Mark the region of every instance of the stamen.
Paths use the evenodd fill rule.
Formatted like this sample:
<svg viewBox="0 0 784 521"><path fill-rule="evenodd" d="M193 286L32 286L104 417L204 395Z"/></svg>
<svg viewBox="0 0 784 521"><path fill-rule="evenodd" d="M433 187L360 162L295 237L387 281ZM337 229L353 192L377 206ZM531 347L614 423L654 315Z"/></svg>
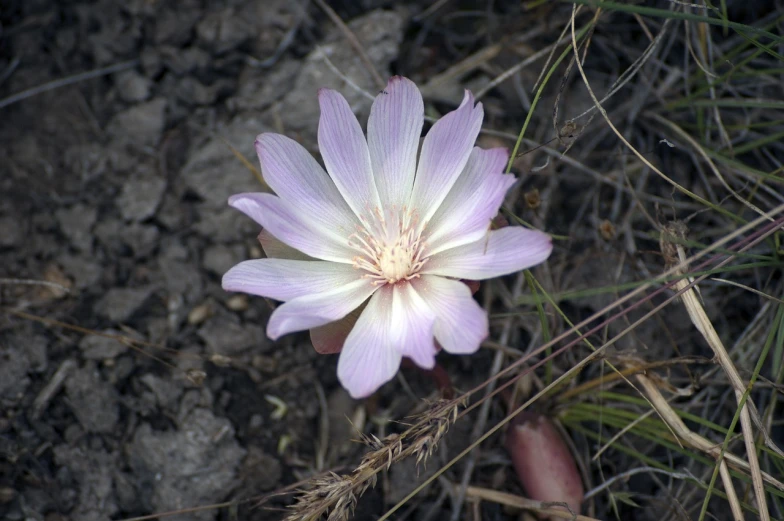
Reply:
<svg viewBox="0 0 784 521"><path fill-rule="evenodd" d="M368 209L368 213L359 217L362 224L348 239L348 244L359 253L352 260L353 266L364 271L363 277L371 279L374 285L394 284L400 281L417 278L428 259L424 255L426 246L421 236L424 226L419 226L418 215L414 212L409 212L405 206L398 208L393 206L385 210L379 207Z"/></svg>

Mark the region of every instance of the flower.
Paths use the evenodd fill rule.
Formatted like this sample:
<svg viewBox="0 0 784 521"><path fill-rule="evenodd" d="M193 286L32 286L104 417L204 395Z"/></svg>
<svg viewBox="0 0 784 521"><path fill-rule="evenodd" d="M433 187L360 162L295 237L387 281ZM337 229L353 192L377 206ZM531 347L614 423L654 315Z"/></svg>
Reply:
<svg viewBox="0 0 784 521"><path fill-rule="evenodd" d="M345 317L359 313L343 344L338 363L338 379L354 398L366 397L394 377L404 356L426 370L435 367L436 341L450 354L473 354L488 335L488 317L461 279L480 280L512 273L545 261L553 248L548 234L519 227L488 230L515 178L503 172L508 156L506 149L481 149L474 146L483 118L483 108L467 90L460 106L436 122L425 137L417 160L424 115L423 99L416 85L406 78L393 77L372 104L366 137L346 100L336 90L319 89L320 116L318 142L326 172L301 145L282 135L267 133L257 136L256 146L265 181L277 193L237 193L228 202L262 226L261 240L268 258L241 262L223 275L223 289L263 296L285 302L272 312L266 332L273 340L290 333L333 324L346 327Z"/></svg>

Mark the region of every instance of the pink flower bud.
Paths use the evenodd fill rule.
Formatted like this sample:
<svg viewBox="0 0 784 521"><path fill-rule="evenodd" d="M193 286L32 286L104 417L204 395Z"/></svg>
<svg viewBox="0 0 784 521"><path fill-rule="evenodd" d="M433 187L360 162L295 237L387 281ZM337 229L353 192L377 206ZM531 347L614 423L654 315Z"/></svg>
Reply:
<svg viewBox="0 0 784 521"><path fill-rule="evenodd" d="M523 412L514 419L507 430L506 447L509 453L517 475L526 492L531 499L547 502L565 502L574 513L579 514L584 492L582 481L573 457L562 437L551 421L546 417L527 412Z"/></svg>

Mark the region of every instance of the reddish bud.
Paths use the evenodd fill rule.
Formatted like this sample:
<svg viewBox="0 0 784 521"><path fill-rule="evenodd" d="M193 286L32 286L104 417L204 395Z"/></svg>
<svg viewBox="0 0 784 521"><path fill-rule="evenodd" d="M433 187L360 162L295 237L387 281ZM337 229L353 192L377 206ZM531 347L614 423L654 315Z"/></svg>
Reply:
<svg viewBox="0 0 784 521"><path fill-rule="evenodd" d="M579 514L582 501L584 497L584 490L581 478L572 455L561 435L548 418L528 412L522 412L507 429L506 447L509 453L517 475L526 492L531 499L546 502L566 502L574 514Z"/></svg>

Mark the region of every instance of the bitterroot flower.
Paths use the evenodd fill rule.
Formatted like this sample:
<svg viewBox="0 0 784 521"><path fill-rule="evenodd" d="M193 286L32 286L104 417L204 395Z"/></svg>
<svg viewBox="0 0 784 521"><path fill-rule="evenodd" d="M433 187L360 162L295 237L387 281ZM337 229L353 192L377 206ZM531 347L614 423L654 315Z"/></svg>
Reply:
<svg viewBox="0 0 784 521"><path fill-rule="evenodd" d="M474 147L483 119L483 108L467 90L460 106L436 122L427 134L417 157L424 118L423 98L413 81L394 76L372 104L366 137L344 97L336 91L324 88L318 93L321 112L317 140L327 171L299 144L281 134L259 134L256 144L265 182L277 193L245 193L232 196L228 203L256 221L263 229L261 237L268 258L241 262L223 275L223 289L263 296L285 302L272 312L266 332L273 340L292 332L306 330L337 322L364 306L344 341L338 363L338 378L353 397L366 397L394 377L404 356L426 370L435 367L436 342L450 354L473 354L488 335L488 317L459 279L480 280L509 274L543 262L553 249L547 234L518 226L488 230L515 178L503 172L508 156L506 149L482 149Z"/></svg>

